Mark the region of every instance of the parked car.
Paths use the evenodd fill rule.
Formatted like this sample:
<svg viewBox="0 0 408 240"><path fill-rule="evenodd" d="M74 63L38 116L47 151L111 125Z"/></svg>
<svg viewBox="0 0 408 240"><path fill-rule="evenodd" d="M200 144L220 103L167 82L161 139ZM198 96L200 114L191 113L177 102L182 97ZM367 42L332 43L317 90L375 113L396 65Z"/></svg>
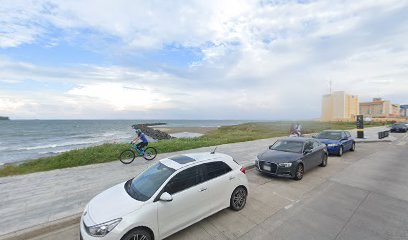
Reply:
<svg viewBox="0 0 408 240"><path fill-rule="evenodd" d="M349 151L355 151L356 147L355 141L352 137L350 133L351 132L340 130L326 130L321 132L315 138L319 140L319 141L327 145L327 149L329 154L333 154L335 155L342 156L344 152Z"/></svg>
<svg viewBox="0 0 408 240"><path fill-rule="evenodd" d="M165 238L176 232L193 224L227 207L237 211L241 210L245 206L248 193L248 183L244 168L234 161L230 156L219 153L197 153L170 157L161 160L134 178L119 184L99 194L90 201L82 214L80 228L80 238L86 240L128 240L132 239L156 240Z"/></svg>
<svg viewBox="0 0 408 240"><path fill-rule="evenodd" d="M325 167L327 165L328 155L326 146L318 141L311 138L306 138L300 137L296 138L291 138L279 139L264 152L258 155L255 164L257 170L263 173L275 176L288 177L298 180L302 179L305 171L307 171L317 166Z"/></svg>
<svg viewBox="0 0 408 240"><path fill-rule="evenodd" d="M392 125L390 131L393 132L407 132L408 130L408 126L404 123L396 123Z"/></svg>

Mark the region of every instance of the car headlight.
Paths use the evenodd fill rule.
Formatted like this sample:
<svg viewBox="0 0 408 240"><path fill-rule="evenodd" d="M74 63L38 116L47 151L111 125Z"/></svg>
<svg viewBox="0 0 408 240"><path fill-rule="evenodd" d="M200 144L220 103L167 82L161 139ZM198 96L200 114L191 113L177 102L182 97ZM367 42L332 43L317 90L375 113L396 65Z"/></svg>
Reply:
<svg viewBox="0 0 408 240"><path fill-rule="evenodd" d="M85 228L89 235L93 236L94 237L102 237L109 233L111 231L119 224L122 219L123 218L118 218L120 219L115 219L104 223L88 227L85 224Z"/></svg>
<svg viewBox="0 0 408 240"><path fill-rule="evenodd" d="M279 163L278 166L283 167L291 167L292 165L292 163Z"/></svg>
<svg viewBox="0 0 408 240"><path fill-rule="evenodd" d="M337 144L328 144L327 146L330 147L334 147L339 145Z"/></svg>

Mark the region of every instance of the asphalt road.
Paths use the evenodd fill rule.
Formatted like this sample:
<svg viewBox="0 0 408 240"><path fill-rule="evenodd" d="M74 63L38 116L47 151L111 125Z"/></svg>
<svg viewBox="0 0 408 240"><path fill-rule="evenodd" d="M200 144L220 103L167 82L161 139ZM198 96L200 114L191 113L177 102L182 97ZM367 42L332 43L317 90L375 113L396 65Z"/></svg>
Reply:
<svg viewBox="0 0 408 240"><path fill-rule="evenodd" d="M168 239L274 239L325 239L367 239L371 240L382 239L408 239L408 159L408 134L392 134L398 139L391 143L359 143L355 152L348 152L341 157L330 157L326 168L318 168L306 173L301 181L263 176L254 170L247 171L247 175L250 182L250 195L246 206L241 212L236 212L226 209L172 236ZM32 239L39 240L64 239L68 240L79 239L78 233L79 223L59 230L42 235Z"/></svg>

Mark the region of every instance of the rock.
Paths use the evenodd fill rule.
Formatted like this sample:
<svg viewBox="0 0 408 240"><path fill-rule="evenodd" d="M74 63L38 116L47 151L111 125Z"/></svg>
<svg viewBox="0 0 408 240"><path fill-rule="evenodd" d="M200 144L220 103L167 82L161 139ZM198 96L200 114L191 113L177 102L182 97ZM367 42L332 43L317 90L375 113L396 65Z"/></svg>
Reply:
<svg viewBox="0 0 408 240"><path fill-rule="evenodd" d="M175 138L166 133L159 130L154 129L148 126L149 125L151 126L152 124L136 124L131 126L134 128L137 128L141 130L144 134L156 140L171 139ZM165 125L163 124L153 124L153 127L155 125Z"/></svg>

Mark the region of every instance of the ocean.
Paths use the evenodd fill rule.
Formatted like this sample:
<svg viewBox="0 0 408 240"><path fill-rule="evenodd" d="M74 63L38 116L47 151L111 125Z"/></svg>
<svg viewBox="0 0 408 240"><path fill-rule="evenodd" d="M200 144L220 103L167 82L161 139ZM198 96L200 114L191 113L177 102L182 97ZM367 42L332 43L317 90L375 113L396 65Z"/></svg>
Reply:
<svg viewBox="0 0 408 240"><path fill-rule="evenodd" d="M234 125L251 121L243 120L2 120L0 123L0 165L55 155L67 151L106 143L123 142L129 142L135 134L130 125L141 123L167 123L166 126L171 127L214 127Z"/></svg>

